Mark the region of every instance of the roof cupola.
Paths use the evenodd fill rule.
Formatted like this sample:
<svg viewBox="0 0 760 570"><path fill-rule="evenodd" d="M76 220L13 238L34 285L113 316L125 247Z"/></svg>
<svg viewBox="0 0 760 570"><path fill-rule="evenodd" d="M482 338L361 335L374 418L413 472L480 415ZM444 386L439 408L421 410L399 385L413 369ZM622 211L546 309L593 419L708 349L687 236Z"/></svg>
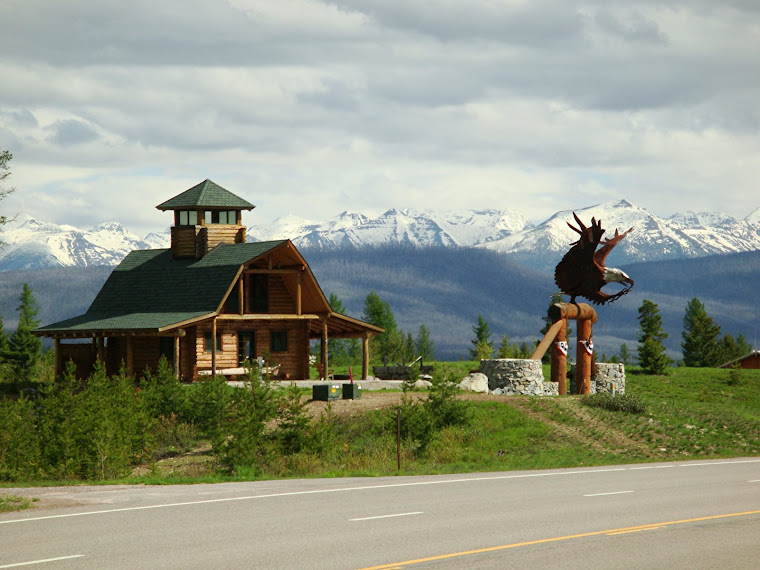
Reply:
<svg viewBox="0 0 760 570"><path fill-rule="evenodd" d="M174 224L171 229L171 249L173 259L199 259L219 243L246 243L246 229L242 222L242 210L252 210L255 206L208 179L199 184L160 204L156 208L163 211L172 210L174 214Z"/></svg>

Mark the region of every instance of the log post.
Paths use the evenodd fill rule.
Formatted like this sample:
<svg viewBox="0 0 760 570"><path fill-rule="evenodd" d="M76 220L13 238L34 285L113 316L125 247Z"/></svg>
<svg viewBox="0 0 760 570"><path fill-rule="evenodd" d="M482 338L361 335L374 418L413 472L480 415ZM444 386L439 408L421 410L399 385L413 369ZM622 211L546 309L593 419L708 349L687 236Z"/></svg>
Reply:
<svg viewBox="0 0 760 570"><path fill-rule="evenodd" d="M370 358L369 351L369 343L370 335L365 333L362 338L362 380L367 380L369 373L369 362Z"/></svg>
<svg viewBox="0 0 760 570"><path fill-rule="evenodd" d="M216 340L217 330L216 317L212 321L212 331L211 335L212 349L212 354L211 375L212 379L215 379L216 373L216 355L217 347Z"/></svg>
<svg viewBox="0 0 760 570"><path fill-rule="evenodd" d="M126 336L126 362L127 372L128 376L133 377L134 375L134 357L133 336Z"/></svg>
<svg viewBox="0 0 760 570"><path fill-rule="evenodd" d="M551 349L551 382L558 382L558 391L559 395L567 395L567 389L567 319L564 318L559 321L561 325ZM565 347L564 351L559 348L558 343L565 342Z"/></svg>
<svg viewBox="0 0 760 570"><path fill-rule="evenodd" d="M328 335L327 318L325 317L322 322L321 352L321 356L320 357L322 365L323 379L328 379Z"/></svg>
<svg viewBox="0 0 760 570"><path fill-rule="evenodd" d="M105 364L105 338L101 336L97 338L97 358L101 363Z"/></svg>
<svg viewBox="0 0 760 570"><path fill-rule="evenodd" d="M298 273L296 277L297 290L296 295L296 312L299 317L302 313L302 284L301 273Z"/></svg>
<svg viewBox="0 0 760 570"><path fill-rule="evenodd" d="M178 335L174 337L174 369L175 375L179 381L181 380L180 367L180 336Z"/></svg>
<svg viewBox="0 0 760 570"><path fill-rule="evenodd" d="M244 302L244 275L241 274L238 283L238 307L240 315L244 315L245 311Z"/></svg>
<svg viewBox="0 0 760 570"><path fill-rule="evenodd" d="M60 338L54 338L55 362L55 379L59 378L63 373L63 357L61 347L61 342Z"/></svg>
<svg viewBox="0 0 760 570"><path fill-rule="evenodd" d="M584 342L588 342L592 337L592 324L590 319L578 319L578 329L576 349L576 356L577 362L575 375L576 393L581 394L590 394L590 381L592 356L586 349Z"/></svg>

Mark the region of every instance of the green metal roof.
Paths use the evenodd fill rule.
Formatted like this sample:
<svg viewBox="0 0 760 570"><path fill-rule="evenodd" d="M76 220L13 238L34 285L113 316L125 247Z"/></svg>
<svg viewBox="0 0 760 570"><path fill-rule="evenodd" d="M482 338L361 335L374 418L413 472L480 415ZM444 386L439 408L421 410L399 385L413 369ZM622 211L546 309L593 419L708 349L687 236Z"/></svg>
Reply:
<svg viewBox="0 0 760 570"><path fill-rule="evenodd" d="M168 200L155 207L160 210L173 210L187 208L233 209L242 209L251 210L256 207L247 201L239 197L208 179Z"/></svg>
<svg viewBox="0 0 760 570"><path fill-rule="evenodd" d="M38 328L37 332L68 332L108 330L159 330L215 313L242 265L284 244L287 240L237 244L220 244L199 260L173 260L169 249L133 251L116 267L85 314Z"/></svg>

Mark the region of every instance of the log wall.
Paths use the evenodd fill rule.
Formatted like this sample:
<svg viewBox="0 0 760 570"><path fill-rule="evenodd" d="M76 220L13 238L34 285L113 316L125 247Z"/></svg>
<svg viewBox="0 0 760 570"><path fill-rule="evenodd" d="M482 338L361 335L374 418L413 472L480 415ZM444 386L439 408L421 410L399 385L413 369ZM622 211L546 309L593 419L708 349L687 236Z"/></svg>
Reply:
<svg viewBox="0 0 760 570"><path fill-rule="evenodd" d="M273 314L296 314L296 300L287 288L282 277L278 275L276 276L269 276L269 312Z"/></svg>

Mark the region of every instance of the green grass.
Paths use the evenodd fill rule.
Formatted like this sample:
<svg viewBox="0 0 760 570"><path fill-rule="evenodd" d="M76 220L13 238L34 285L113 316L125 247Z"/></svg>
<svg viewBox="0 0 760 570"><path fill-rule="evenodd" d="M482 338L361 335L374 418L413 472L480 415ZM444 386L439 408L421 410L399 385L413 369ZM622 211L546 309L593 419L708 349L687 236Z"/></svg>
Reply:
<svg viewBox="0 0 760 570"><path fill-rule="evenodd" d="M0 513L24 510L32 507L33 503L37 499L31 499L14 495L6 494L0 494Z"/></svg>

